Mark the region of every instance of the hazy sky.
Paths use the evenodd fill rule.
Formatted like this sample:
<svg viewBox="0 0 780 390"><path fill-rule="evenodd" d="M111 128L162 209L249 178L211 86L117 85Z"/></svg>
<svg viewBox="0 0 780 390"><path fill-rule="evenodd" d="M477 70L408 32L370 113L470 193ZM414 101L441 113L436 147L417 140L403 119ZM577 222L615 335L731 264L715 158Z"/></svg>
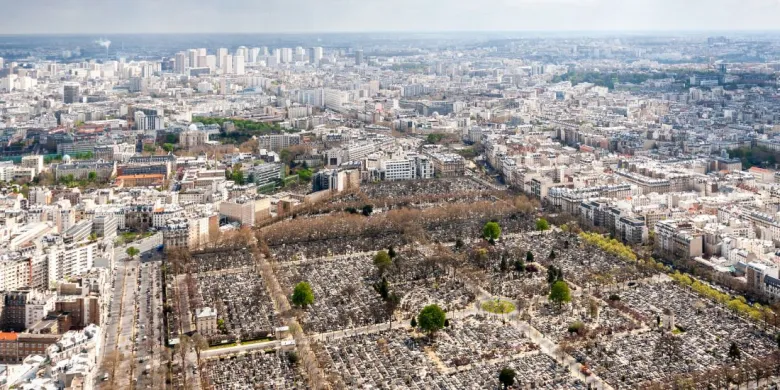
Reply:
<svg viewBox="0 0 780 390"><path fill-rule="evenodd" d="M567 31L594 30L598 31L619 30L641 31L650 30L780 30L780 0L0 0L0 34L88 33L92 34L129 33L242 32L342 32L365 31L449 31L494 30L509 31L524 30Z"/></svg>

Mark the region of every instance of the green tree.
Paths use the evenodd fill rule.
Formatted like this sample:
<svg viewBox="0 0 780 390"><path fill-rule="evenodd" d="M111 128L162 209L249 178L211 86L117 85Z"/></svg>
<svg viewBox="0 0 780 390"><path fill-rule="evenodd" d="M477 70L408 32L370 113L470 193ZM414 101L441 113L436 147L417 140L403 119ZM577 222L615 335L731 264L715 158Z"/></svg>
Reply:
<svg viewBox="0 0 780 390"><path fill-rule="evenodd" d="M515 261L514 264L515 271L521 273L525 271L526 266L524 262L521 260L519 259Z"/></svg>
<svg viewBox="0 0 780 390"><path fill-rule="evenodd" d="M95 182L97 178L97 173L93 171L92 171L88 173L88 180L91 184L91 182Z"/></svg>
<svg viewBox="0 0 780 390"><path fill-rule="evenodd" d="M279 155L280 161L289 166L293 159L293 156L290 150L286 149L284 149L279 152Z"/></svg>
<svg viewBox="0 0 780 390"><path fill-rule="evenodd" d="M97 239L97 235L95 233L91 233L88 237L88 240L91 241L96 241Z"/></svg>
<svg viewBox="0 0 780 390"><path fill-rule="evenodd" d="M565 303L571 302L571 296L569 287L567 283L563 280L559 280L552 284L549 296L549 300L557 304L559 308Z"/></svg>
<svg viewBox="0 0 780 390"><path fill-rule="evenodd" d="M371 205L364 205L362 209L362 214L365 216L370 216L373 212L373 206Z"/></svg>
<svg viewBox="0 0 780 390"><path fill-rule="evenodd" d="M499 374L499 382L502 383L504 390L513 385L515 381L516 373L513 369L509 368L503 368Z"/></svg>
<svg viewBox="0 0 780 390"><path fill-rule="evenodd" d="M392 259L394 259L395 258L397 254L393 247L394 246L390 246L388 252L389 257Z"/></svg>
<svg viewBox="0 0 780 390"><path fill-rule="evenodd" d="M421 329L430 336L433 336L436 332L444 327L446 316L445 312L437 305L431 304L422 309L418 316L418 323Z"/></svg>
<svg viewBox="0 0 780 390"><path fill-rule="evenodd" d="M483 238L487 240L491 239L496 240L500 237L501 233L501 229L498 223L492 221L485 224L483 228Z"/></svg>
<svg viewBox="0 0 780 390"><path fill-rule="evenodd" d="M305 182L309 182L311 179L313 174L311 170L307 169L302 169L298 171L298 176L301 181Z"/></svg>
<svg viewBox="0 0 780 390"><path fill-rule="evenodd" d="M533 253L529 250L526 254L526 262L529 263L533 262L534 261L534 257Z"/></svg>
<svg viewBox="0 0 780 390"><path fill-rule="evenodd" d="M559 268L553 265L550 265L547 269L547 280L548 284L552 284L556 282L564 279L562 269Z"/></svg>
<svg viewBox="0 0 780 390"><path fill-rule="evenodd" d="M373 260L374 265L377 269L380 275L384 275L387 270L392 266L392 259L386 251L382 250L377 252Z"/></svg>
<svg viewBox="0 0 780 390"><path fill-rule="evenodd" d="M414 316L411 320L410 325L413 329L416 328L417 328L417 321L415 317Z"/></svg>
<svg viewBox="0 0 780 390"><path fill-rule="evenodd" d="M738 346L734 341L730 345L728 353L728 357L733 361L741 360L741 352Z"/></svg>
<svg viewBox="0 0 780 390"><path fill-rule="evenodd" d="M313 304L314 300L314 296L313 292L309 283L304 281L299 283L295 286L294 291L292 297L292 303L305 309L309 305Z"/></svg>
<svg viewBox="0 0 780 390"><path fill-rule="evenodd" d="M141 252L136 248L132 246L126 249L126 253L131 259L133 258Z"/></svg>
<svg viewBox="0 0 780 390"><path fill-rule="evenodd" d="M549 229L550 228L549 224L547 220L543 218L539 218L536 222L536 229L539 231L545 231Z"/></svg>
<svg viewBox="0 0 780 390"><path fill-rule="evenodd" d="M172 143L164 143L162 147L166 152L172 152L174 149L174 144Z"/></svg>
<svg viewBox="0 0 780 390"><path fill-rule="evenodd" d="M143 150L144 152L153 153L156 151L156 146L152 144L147 144L143 146Z"/></svg>

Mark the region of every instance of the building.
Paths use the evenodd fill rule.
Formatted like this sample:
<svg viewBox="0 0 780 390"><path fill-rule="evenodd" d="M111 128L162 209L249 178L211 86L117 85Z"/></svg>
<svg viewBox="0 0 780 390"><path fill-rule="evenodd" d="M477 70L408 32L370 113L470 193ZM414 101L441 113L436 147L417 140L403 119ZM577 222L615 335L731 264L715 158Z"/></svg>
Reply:
<svg viewBox="0 0 780 390"><path fill-rule="evenodd" d="M247 178L249 182L255 183L259 188L273 183L283 178L284 170L283 164L279 163L266 163L253 166L249 169Z"/></svg>
<svg viewBox="0 0 780 390"><path fill-rule="evenodd" d="M654 252L666 259L687 259L703 255L703 234L688 221L664 220L656 223L655 228L655 237Z"/></svg>
<svg viewBox="0 0 780 390"><path fill-rule="evenodd" d="M465 159L461 156L457 154L425 151L424 154L429 157L433 164L433 172L438 177L457 177L465 175Z"/></svg>
<svg viewBox="0 0 780 390"><path fill-rule="evenodd" d="M82 161L75 161L56 164L53 167L55 179L60 180L72 174L73 180L85 180L89 179L89 174L95 172L95 179L101 181L106 181L116 174L116 162L107 162L100 160L84 160Z"/></svg>
<svg viewBox="0 0 780 390"><path fill-rule="evenodd" d="M299 134L289 134L286 133L282 134L275 134L265 135L258 137L258 148L270 150L277 152L294 145L297 145L301 143L301 138Z"/></svg>
<svg viewBox="0 0 780 390"><path fill-rule="evenodd" d="M44 169L44 159L42 155L31 155L29 156L23 156L21 162L21 166L27 168L34 168L36 176L41 173Z"/></svg>
<svg viewBox="0 0 780 390"><path fill-rule="evenodd" d="M136 174L134 175L121 175L116 178L116 186L120 188L123 187L157 187L162 186L165 178L165 176L161 174Z"/></svg>
<svg viewBox="0 0 780 390"><path fill-rule="evenodd" d="M309 62L313 64L318 65L321 61L323 57L323 48L321 47L313 47L309 49Z"/></svg>
<svg viewBox="0 0 780 390"><path fill-rule="evenodd" d="M217 323L217 314L216 310L208 307L204 307L196 310L195 316L196 320L196 326L199 333L207 336L215 334L218 332Z"/></svg>
<svg viewBox="0 0 780 390"><path fill-rule="evenodd" d="M163 121L161 117L157 115L148 115L142 111L136 111L134 115L135 125L137 130L157 130L163 128Z"/></svg>
<svg viewBox="0 0 780 390"><path fill-rule="evenodd" d="M97 215L93 218L92 222L92 226L93 232L96 236L103 238L111 238L116 236L118 227L118 221L116 216L112 214L107 214L103 215Z"/></svg>
<svg viewBox="0 0 780 390"><path fill-rule="evenodd" d="M220 215L224 217L231 222L237 222L245 226L253 226L255 223L255 200L247 197L241 197L234 199L221 202L219 208Z"/></svg>
<svg viewBox="0 0 780 390"><path fill-rule="evenodd" d="M363 50L357 50L355 53L355 65L357 66L361 66L359 65L363 64L364 58L364 54Z"/></svg>
<svg viewBox="0 0 780 390"><path fill-rule="evenodd" d="M404 158L402 159L386 160L381 163L382 178L389 181L400 180L414 180L417 176L417 171L415 161L413 158Z"/></svg>
<svg viewBox="0 0 780 390"><path fill-rule="evenodd" d="M312 182L312 191L317 192L327 190L334 192L341 192L347 190L359 189L360 183L360 172L357 170L344 170L340 171L336 169L325 169L317 172L313 175Z"/></svg>
<svg viewBox="0 0 780 390"><path fill-rule="evenodd" d="M66 104L71 104L80 102L79 91L79 85L68 84L63 87L63 102Z"/></svg>

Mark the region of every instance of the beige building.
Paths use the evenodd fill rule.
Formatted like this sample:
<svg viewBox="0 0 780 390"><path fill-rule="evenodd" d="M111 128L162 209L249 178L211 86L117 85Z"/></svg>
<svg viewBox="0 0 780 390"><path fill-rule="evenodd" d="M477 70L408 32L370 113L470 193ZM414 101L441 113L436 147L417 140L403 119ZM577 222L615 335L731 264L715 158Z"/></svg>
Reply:
<svg viewBox="0 0 780 390"><path fill-rule="evenodd" d="M218 333L217 322L217 314L216 310L209 307L202 307L204 308L197 309L195 316L196 320L197 331L203 335L212 335Z"/></svg>

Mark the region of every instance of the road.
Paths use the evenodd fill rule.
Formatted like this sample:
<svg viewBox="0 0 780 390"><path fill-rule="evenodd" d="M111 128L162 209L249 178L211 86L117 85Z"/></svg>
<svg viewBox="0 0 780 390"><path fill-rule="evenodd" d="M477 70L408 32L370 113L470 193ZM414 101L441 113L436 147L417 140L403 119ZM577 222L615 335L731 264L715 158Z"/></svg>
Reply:
<svg viewBox="0 0 780 390"><path fill-rule="evenodd" d="M132 388L131 377L127 375L131 369L131 362L133 354L132 342L134 319L136 289L138 274L138 260L133 260L117 262L115 267L113 289L110 307L109 321L106 325L106 342L103 351L104 358L113 352L118 351L121 355L120 362L113 371L108 373L110 378L107 383L119 388Z"/></svg>
<svg viewBox="0 0 780 390"><path fill-rule="evenodd" d="M103 350L103 360L117 350L121 355L120 362L112 372L108 372L109 380L105 382L101 381L106 368L101 367L97 380L97 387L130 388L155 388L150 375L144 375L144 368L148 363L157 368L159 361L161 314L159 270L160 264L156 262L140 263L138 259L117 261L115 269L108 320L106 324L105 346ZM147 336L147 342L144 342L143 336Z"/></svg>
<svg viewBox="0 0 780 390"><path fill-rule="evenodd" d="M141 264L140 279L136 292L139 296L137 302L137 317L135 330L137 345L135 351L135 357L133 374L137 380L137 388L155 387L153 372L159 365L159 349L162 345L160 337L161 333L162 306L160 302L161 296L160 279L159 275L160 269L160 262L147 262ZM148 365L150 370L145 370Z"/></svg>

